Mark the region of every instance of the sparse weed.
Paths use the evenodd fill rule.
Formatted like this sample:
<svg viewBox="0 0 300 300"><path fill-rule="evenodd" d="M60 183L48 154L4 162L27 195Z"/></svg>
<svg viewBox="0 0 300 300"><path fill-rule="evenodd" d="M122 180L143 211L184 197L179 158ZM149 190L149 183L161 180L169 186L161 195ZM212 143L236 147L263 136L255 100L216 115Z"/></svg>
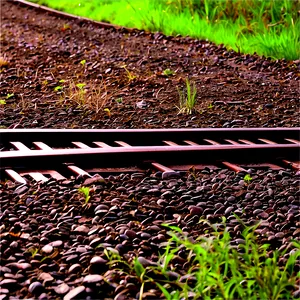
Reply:
<svg viewBox="0 0 300 300"><path fill-rule="evenodd" d="M6 99L10 99L10 98L14 97L14 93L9 93L6 95Z"/></svg>
<svg viewBox="0 0 300 300"><path fill-rule="evenodd" d="M175 72L168 68L163 71L163 75L167 76L171 76L175 74Z"/></svg>
<svg viewBox="0 0 300 300"><path fill-rule="evenodd" d="M0 55L0 68L5 67L7 67L9 65L9 61L7 60L5 55L3 56Z"/></svg>
<svg viewBox="0 0 300 300"><path fill-rule="evenodd" d="M109 108L104 108L104 110L102 111L106 112L107 116L110 117L111 117L111 112Z"/></svg>
<svg viewBox="0 0 300 300"><path fill-rule="evenodd" d="M35 247L31 248L27 250L31 253L31 255L33 259L36 255L37 253L38 255L39 249Z"/></svg>
<svg viewBox="0 0 300 300"><path fill-rule="evenodd" d="M53 88L55 89L54 90L55 92L59 92L63 90L63 86L57 86Z"/></svg>
<svg viewBox="0 0 300 300"><path fill-rule="evenodd" d="M78 192L82 193L84 195L85 199L85 205L88 204L89 201L91 196L90 195L90 188L88 187L80 187L79 189L78 187Z"/></svg>
<svg viewBox="0 0 300 300"><path fill-rule="evenodd" d="M116 99L115 98L116 103L121 104L123 103L123 99L124 98L120 97Z"/></svg>
<svg viewBox="0 0 300 300"><path fill-rule="evenodd" d="M184 113L188 114L192 114L194 107L196 103L197 99L196 100L197 91L195 83L192 83L192 86L188 79L186 79L186 88L185 92L181 90L177 87L178 92L179 96L179 105L178 110L179 108L179 114Z"/></svg>
<svg viewBox="0 0 300 300"><path fill-rule="evenodd" d="M85 83L77 83L72 80L59 81L65 85L55 87L55 89L60 95L60 103L65 105L69 102L70 103L74 103L81 107L83 107L96 112L99 113L105 104L108 100L108 96L105 83L103 80L100 84L89 86Z"/></svg>
<svg viewBox="0 0 300 300"><path fill-rule="evenodd" d="M128 80L131 81L135 79L136 78L138 77L132 73L128 70L126 65L123 65L122 68L124 68L125 72L126 70Z"/></svg>
<svg viewBox="0 0 300 300"><path fill-rule="evenodd" d="M248 184L254 179L249 175L251 174L246 174L243 179L244 179L244 182Z"/></svg>

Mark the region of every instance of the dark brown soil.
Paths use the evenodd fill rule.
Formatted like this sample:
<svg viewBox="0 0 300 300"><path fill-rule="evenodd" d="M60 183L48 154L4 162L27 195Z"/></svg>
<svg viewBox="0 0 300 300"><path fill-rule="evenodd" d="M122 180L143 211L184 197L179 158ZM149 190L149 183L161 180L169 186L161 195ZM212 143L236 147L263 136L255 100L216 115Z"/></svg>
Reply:
<svg viewBox="0 0 300 300"><path fill-rule="evenodd" d="M297 104L299 93L299 62L273 61L255 56L241 55L208 42L178 37L166 37L159 33L153 34L142 32L100 28L88 23L67 20L46 14L40 11L25 8L6 1L1 1L1 54L8 61L8 65L1 68L0 99L7 101L0 108L1 117L0 124L1 128L51 128L147 128L170 127L268 127L299 126L299 110ZM187 78L196 83L198 100L192 115L178 114L179 98L177 87L183 90ZM165 68L174 71L174 75L163 75ZM85 84L81 93L76 84Z"/></svg>

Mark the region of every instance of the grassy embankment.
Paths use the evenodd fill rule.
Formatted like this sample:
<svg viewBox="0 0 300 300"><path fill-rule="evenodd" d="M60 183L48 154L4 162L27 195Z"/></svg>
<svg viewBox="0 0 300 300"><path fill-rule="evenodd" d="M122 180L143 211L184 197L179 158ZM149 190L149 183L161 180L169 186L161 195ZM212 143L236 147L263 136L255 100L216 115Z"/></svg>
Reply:
<svg viewBox="0 0 300 300"><path fill-rule="evenodd" d="M176 35L189 36L201 39L206 39L217 44L223 44L228 48L242 53L257 54L276 59L284 58L288 60L295 60L300 58L300 21L299 14L300 6L299 1L284 0L181 0L73 0L32 0L32 1L74 14L128 27L133 27L153 31L160 31L167 35Z"/></svg>

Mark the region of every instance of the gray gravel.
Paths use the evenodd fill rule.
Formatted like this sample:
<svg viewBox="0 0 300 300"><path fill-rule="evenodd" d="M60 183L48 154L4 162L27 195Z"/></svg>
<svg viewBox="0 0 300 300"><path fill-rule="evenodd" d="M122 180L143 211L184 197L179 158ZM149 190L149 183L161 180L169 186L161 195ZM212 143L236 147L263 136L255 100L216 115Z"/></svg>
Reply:
<svg viewBox="0 0 300 300"><path fill-rule="evenodd" d="M13 299L34 298L45 299L64 297L64 299L101 299L105 297L115 299L138 298L139 288L135 278L109 268L104 250L108 249L125 257L129 255L137 257L143 266L155 264L169 237L162 223L166 223L178 226L195 239L210 227L198 221L204 218L215 224L220 224L222 217L226 217L228 227L235 245L242 243L241 234L242 227L233 214L237 214L246 225L253 225L262 222L256 231L260 242L270 244L270 251L277 249L287 251L281 260L282 265L294 250L291 239L299 240L300 236L299 184L300 176L291 170L272 171L248 169L252 179L251 183L244 183L244 173L239 174L223 169L212 170L206 169L196 174L187 174L175 179L163 179L160 172L149 175L141 174L122 174L106 178L104 183L96 182L90 185L91 198L87 205L78 190L83 184L83 178L58 182L52 180L45 184L31 184L25 189L9 181L2 185L0 190L1 206L1 240L0 299L9 299L10 295ZM161 293L152 285L152 291L157 299L161 297ZM178 263L184 271L185 260L181 259Z"/></svg>

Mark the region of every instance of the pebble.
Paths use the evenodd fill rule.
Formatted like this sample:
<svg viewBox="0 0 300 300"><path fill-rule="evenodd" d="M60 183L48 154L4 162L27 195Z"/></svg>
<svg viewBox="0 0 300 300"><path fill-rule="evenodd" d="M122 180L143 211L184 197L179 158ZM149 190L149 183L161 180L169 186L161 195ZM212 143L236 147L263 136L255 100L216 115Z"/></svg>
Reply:
<svg viewBox="0 0 300 300"><path fill-rule="evenodd" d="M79 264L73 264L68 270L68 272L69 274L76 273L80 272L82 270L82 266Z"/></svg>
<svg viewBox="0 0 300 300"><path fill-rule="evenodd" d="M230 206L225 210L224 215L227 216L234 210L234 207Z"/></svg>
<svg viewBox="0 0 300 300"><path fill-rule="evenodd" d="M88 275L84 277L83 282L83 283L94 284L100 282L104 280L103 276L95 274L91 275Z"/></svg>
<svg viewBox="0 0 300 300"><path fill-rule="evenodd" d="M59 285L55 287L54 286L54 290L57 294L62 295L63 295L69 292L70 288L68 285L69 284L63 283Z"/></svg>
<svg viewBox="0 0 300 300"><path fill-rule="evenodd" d="M17 289L18 289L19 286L17 280L13 279L4 279L0 281L0 285L2 289L8 289L9 291L13 291Z"/></svg>
<svg viewBox="0 0 300 300"><path fill-rule="evenodd" d="M173 171L167 171L162 173L162 178L163 180L167 180L175 178L180 178L180 173Z"/></svg>
<svg viewBox="0 0 300 300"><path fill-rule="evenodd" d="M134 239L136 236L136 232L132 230L128 229L125 231L125 235L131 239Z"/></svg>
<svg viewBox="0 0 300 300"><path fill-rule="evenodd" d="M52 253L53 249L53 245L52 247L49 243L48 245L46 245L40 250L46 254L48 254Z"/></svg>
<svg viewBox="0 0 300 300"><path fill-rule="evenodd" d="M32 294L36 296L39 296L44 290L44 286L38 281L36 281L32 283L29 286L28 291Z"/></svg>
<svg viewBox="0 0 300 300"><path fill-rule="evenodd" d="M172 226L179 226L185 234L190 234L191 241L195 241L200 232L208 232L210 226L198 221L206 217L220 230L224 230L221 217L226 216L228 229L232 237L233 246L239 248L245 242L241 237L242 227L232 213L236 213L248 226L260 222L257 232L262 241L268 240L271 249L276 248L285 249L289 243L288 253L295 253L289 238L299 238L300 234L298 220L299 210L294 173L290 177L285 174L278 176L278 171L252 170L253 182L243 186L237 185L242 177L228 170L216 170L204 169L195 178L184 176L174 179L164 179L154 174L139 176L125 176L126 174L113 176L109 182L106 178L108 186L93 192L94 201L83 207L81 202L76 203L77 185L72 186L72 181L61 190L57 183L50 185L56 200L53 200L52 193L45 194L41 199L38 191L34 198L34 202L23 208L24 204L13 206L0 216L4 224L16 216L20 221L2 229L0 242L1 252L5 257L5 266L0 267L0 275L5 285L0 287L9 291L3 295L15 294L15 289L24 291L22 297L48 299L55 297L62 297L90 299L94 296L96 286L98 290L113 289L109 296L113 298L138 294L139 285L136 280L124 274L117 280L103 251L118 254L132 260L137 255L139 261L144 267L157 266L158 258L167 245L169 237L168 230L162 224L166 223ZM169 277L175 280L184 276L187 252L181 249L172 262L182 273L170 272ZM26 240L13 237L8 232L12 226L15 231L29 234ZM34 249L39 242L41 249L33 258L30 252L23 253L21 249L26 243L26 249ZM4 280L13 280L13 284L8 283L6 288ZM31 210L33 204L38 206L40 210ZM288 182L289 186L279 185L284 180ZM26 294L29 286L35 292ZM153 286L155 298L160 297ZM26 211L26 215L19 215L21 211ZM44 210L49 210L49 215L45 214ZM50 190L41 185L41 189ZM35 214L34 221L30 214ZM18 281L23 286L17 286ZM188 281L193 282L192 276ZM273 192L271 196L269 190Z"/></svg>
<svg viewBox="0 0 300 300"><path fill-rule="evenodd" d="M79 226L74 229L74 232L80 234L84 233L84 234L88 233L90 229L86 226L82 225Z"/></svg>
<svg viewBox="0 0 300 300"><path fill-rule="evenodd" d="M48 273L43 272L38 276L38 280L43 281L43 285L44 285L48 282L54 281L54 278Z"/></svg>
<svg viewBox="0 0 300 300"><path fill-rule="evenodd" d="M189 209L191 215L202 215L203 211L203 209L201 207L197 206L190 206Z"/></svg>
<svg viewBox="0 0 300 300"><path fill-rule="evenodd" d="M63 300L81 299L83 299L83 292L85 291L85 287L83 286L78 286L71 290L64 296Z"/></svg>
<svg viewBox="0 0 300 300"><path fill-rule="evenodd" d="M254 202L253 205L255 207L261 207L262 206L262 202L258 200Z"/></svg>

